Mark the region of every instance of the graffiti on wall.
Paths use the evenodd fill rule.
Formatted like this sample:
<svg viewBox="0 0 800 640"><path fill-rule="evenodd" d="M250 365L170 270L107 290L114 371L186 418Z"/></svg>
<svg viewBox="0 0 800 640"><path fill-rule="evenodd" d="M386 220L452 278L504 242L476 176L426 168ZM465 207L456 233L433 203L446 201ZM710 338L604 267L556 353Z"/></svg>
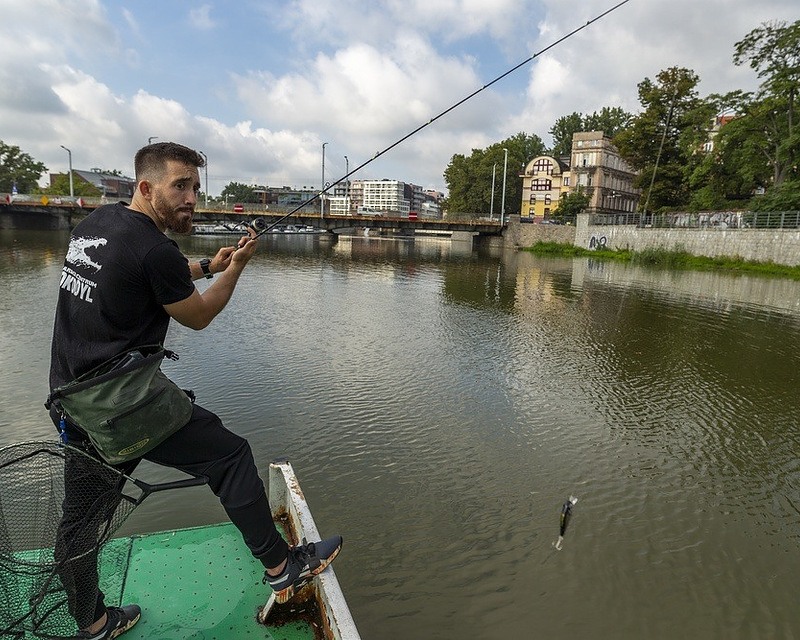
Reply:
<svg viewBox="0 0 800 640"><path fill-rule="evenodd" d="M593 235L590 239L588 248L592 250L596 250L605 249L607 245L607 240L606 236L597 236Z"/></svg>

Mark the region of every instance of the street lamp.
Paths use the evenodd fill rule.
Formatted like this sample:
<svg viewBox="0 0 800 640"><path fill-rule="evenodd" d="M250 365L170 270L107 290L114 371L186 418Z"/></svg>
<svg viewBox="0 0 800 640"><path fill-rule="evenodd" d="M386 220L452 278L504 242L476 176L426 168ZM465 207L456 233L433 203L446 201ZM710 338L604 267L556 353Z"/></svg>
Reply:
<svg viewBox="0 0 800 640"><path fill-rule="evenodd" d="M148 137L148 145L152 144L152 141L156 139L158 139L159 138L154 136L152 137Z"/></svg>
<svg viewBox="0 0 800 640"><path fill-rule="evenodd" d="M490 204L490 220L493 220L493 210L495 191L495 184L496 162L493 166L492 179L491 193Z"/></svg>
<svg viewBox="0 0 800 640"><path fill-rule="evenodd" d="M505 159L504 160L503 185L501 207L501 212L500 217L501 227L504 223L505 207L506 185L506 178L508 155L508 149L504 148Z"/></svg>
<svg viewBox="0 0 800 640"><path fill-rule="evenodd" d="M205 207L208 208L208 161L207 157L205 153L199 150L200 155L204 158L205 182Z"/></svg>
<svg viewBox="0 0 800 640"><path fill-rule="evenodd" d="M323 219L324 217L324 199L325 177L325 148L328 142L324 142L322 145L322 178L320 194L320 218Z"/></svg>
<svg viewBox="0 0 800 640"><path fill-rule="evenodd" d="M67 151L69 160L69 174L70 194L70 198L74 198L74 187L73 178L72 159L71 150L62 145L59 146L66 151Z"/></svg>
<svg viewBox="0 0 800 640"><path fill-rule="evenodd" d="M345 195L346 215L350 215L349 196L349 161L347 156L345 154L344 158L346 163L345 191L346 189Z"/></svg>

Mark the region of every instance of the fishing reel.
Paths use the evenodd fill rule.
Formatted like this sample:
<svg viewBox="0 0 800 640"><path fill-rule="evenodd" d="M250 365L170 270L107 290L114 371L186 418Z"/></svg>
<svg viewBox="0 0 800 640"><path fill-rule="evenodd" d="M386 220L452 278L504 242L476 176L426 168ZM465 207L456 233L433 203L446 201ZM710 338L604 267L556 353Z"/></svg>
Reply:
<svg viewBox="0 0 800 640"><path fill-rule="evenodd" d="M268 223L262 217L257 217L250 221L248 225L249 228L253 229L256 233L260 233L264 231L268 228Z"/></svg>

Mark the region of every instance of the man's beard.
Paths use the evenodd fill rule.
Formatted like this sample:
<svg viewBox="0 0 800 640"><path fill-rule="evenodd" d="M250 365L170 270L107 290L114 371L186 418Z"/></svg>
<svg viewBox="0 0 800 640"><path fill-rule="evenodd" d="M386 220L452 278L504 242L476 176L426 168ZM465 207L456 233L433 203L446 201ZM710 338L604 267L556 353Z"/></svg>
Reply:
<svg viewBox="0 0 800 640"><path fill-rule="evenodd" d="M174 210L159 198L155 197L153 203L154 210L160 215L166 229L181 234L189 234L192 230L192 217L185 218L185 211Z"/></svg>

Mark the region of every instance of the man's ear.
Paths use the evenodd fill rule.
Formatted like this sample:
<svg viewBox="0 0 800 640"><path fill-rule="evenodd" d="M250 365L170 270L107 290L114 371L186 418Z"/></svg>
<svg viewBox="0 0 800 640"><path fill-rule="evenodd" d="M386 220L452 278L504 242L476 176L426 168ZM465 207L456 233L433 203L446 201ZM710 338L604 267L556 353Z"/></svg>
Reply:
<svg viewBox="0 0 800 640"><path fill-rule="evenodd" d="M152 192L152 188L150 182L146 180L141 180L138 184L138 189L142 196L148 199L151 197Z"/></svg>

